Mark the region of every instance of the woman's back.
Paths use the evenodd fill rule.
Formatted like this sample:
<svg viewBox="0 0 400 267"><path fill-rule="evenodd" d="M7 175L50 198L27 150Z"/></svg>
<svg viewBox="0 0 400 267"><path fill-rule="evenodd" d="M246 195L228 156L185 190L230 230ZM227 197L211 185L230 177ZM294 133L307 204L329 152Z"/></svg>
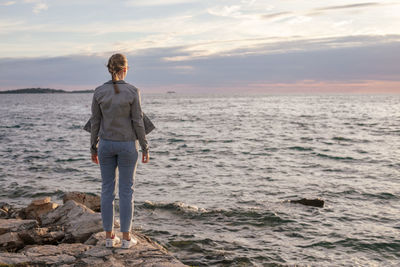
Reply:
<svg viewBox="0 0 400 267"><path fill-rule="evenodd" d="M138 110L131 106L134 105L135 101L138 97L138 89L131 85L123 81L117 81L119 93L115 94L112 82L110 81L95 89L94 97L100 107L100 111L102 116L102 119L99 131L99 137L104 139L118 141L128 141L137 139L132 124L132 110Z"/></svg>

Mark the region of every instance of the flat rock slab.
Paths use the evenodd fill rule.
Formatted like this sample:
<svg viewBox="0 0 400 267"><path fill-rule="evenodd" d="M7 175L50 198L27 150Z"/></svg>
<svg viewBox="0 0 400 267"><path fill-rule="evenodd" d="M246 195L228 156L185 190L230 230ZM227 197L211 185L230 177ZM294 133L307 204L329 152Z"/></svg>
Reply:
<svg viewBox="0 0 400 267"><path fill-rule="evenodd" d="M30 258L27 256L21 253L1 253L0 251L0 264L18 264L25 263L30 261Z"/></svg>
<svg viewBox="0 0 400 267"><path fill-rule="evenodd" d="M0 219L0 235L10 232L18 232L20 231L32 229L38 226L38 222L35 220L29 220L11 219Z"/></svg>
<svg viewBox="0 0 400 267"><path fill-rule="evenodd" d="M25 247L21 252L28 256L37 256L39 255L44 256L49 256L61 254L66 254L74 256L78 255L90 249L92 246L87 245L79 243L67 244L63 243L65 244L55 245L51 245L31 246Z"/></svg>
<svg viewBox="0 0 400 267"><path fill-rule="evenodd" d="M116 248L107 248L104 246L105 234L96 234L96 235L97 245L90 245L79 243L52 245L39 245L27 246L17 253L7 253L9 252L0 253L0 265L5 264L14 265L21 264L25 267L34 266L84 266L108 267L112 266L116 267L120 266L123 267L127 266L154 267L158 266L163 267L173 267L186 266L168 253L166 249L154 242L144 235L137 232L131 235L138 240L138 244L129 249L121 249L119 244ZM120 232L116 234L122 237Z"/></svg>
<svg viewBox="0 0 400 267"><path fill-rule="evenodd" d="M113 258L125 266L166 266L164 267L171 266L177 267L182 266L186 266L171 255L169 254L167 250L144 235L139 233L134 233L132 236L138 240L138 244L129 249L122 249L119 247L113 248Z"/></svg>
<svg viewBox="0 0 400 267"><path fill-rule="evenodd" d="M109 249L104 246L97 246L89 250L84 253L85 256L94 257L105 257L113 254L112 250Z"/></svg>

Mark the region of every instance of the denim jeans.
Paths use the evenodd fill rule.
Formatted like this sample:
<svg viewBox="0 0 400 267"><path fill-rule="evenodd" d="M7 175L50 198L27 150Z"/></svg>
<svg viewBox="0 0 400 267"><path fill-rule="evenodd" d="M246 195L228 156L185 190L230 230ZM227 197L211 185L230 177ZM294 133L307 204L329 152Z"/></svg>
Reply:
<svg viewBox="0 0 400 267"><path fill-rule="evenodd" d="M101 201L101 212L104 231L113 231L114 219L114 203L116 191L116 169L118 166L119 174L119 202L120 218L121 232L130 232L132 224L132 220L134 207L134 183L135 175L138 159L138 153L135 141L115 141L100 139L98 149L98 156L100 167L102 180Z"/></svg>

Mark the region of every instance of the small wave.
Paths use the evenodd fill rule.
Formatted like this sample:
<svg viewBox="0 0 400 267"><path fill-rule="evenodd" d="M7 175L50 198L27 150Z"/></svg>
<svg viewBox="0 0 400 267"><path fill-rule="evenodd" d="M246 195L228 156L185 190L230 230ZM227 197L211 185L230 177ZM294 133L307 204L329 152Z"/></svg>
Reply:
<svg viewBox="0 0 400 267"><path fill-rule="evenodd" d="M358 123L355 125L360 126L364 126L371 127L376 126L379 124L377 123L368 123L370 124L366 123Z"/></svg>
<svg viewBox="0 0 400 267"><path fill-rule="evenodd" d="M63 139L65 138L60 137L58 138L49 138L44 141L49 142L65 142L68 140Z"/></svg>
<svg viewBox="0 0 400 267"><path fill-rule="evenodd" d="M313 149L308 147L294 146L292 147L287 148L291 150L304 151L312 151Z"/></svg>
<svg viewBox="0 0 400 267"><path fill-rule="evenodd" d="M193 240L182 240L170 241L168 244L168 245L180 248L186 248L189 246L201 244L210 245L215 245L215 243L213 240L206 238L207 239Z"/></svg>
<svg viewBox="0 0 400 267"><path fill-rule="evenodd" d="M274 212L251 209L247 209L243 210L241 209L237 209L239 210L222 211L222 214L229 218L234 218L234 220L229 220L232 221L228 224L232 226L246 225L250 225L260 227L280 225L281 224L292 222L292 220L284 219L275 213Z"/></svg>
<svg viewBox="0 0 400 267"><path fill-rule="evenodd" d="M72 162L77 161L86 160L86 158L70 158L66 159L58 159L54 161L56 162Z"/></svg>
<svg viewBox="0 0 400 267"><path fill-rule="evenodd" d="M371 142L369 140L361 139L353 139L342 137L333 137L332 140L337 141L340 143L341 142L358 143L367 143Z"/></svg>
<svg viewBox="0 0 400 267"><path fill-rule="evenodd" d="M348 238L334 242L324 241L315 242L307 245L299 246L303 248L320 247L332 249L338 246L345 247L349 249L353 249L356 251L363 251L368 250L376 252L377 251L382 251L391 252L400 250L400 242L367 242L363 240L359 239L351 238Z"/></svg>
<svg viewBox="0 0 400 267"><path fill-rule="evenodd" d="M338 136L340 137L333 137L332 140L338 141L353 142L353 140L349 138L342 137Z"/></svg>
<svg viewBox="0 0 400 267"><path fill-rule="evenodd" d="M80 172L80 170L73 168L66 168L58 167L54 169L53 168L54 172L59 173L63 173L76 172Z"/></svg>
<svg viewBox="0 0 400 267"><path fill-rule="evenodd" d="M299 247L305 248L320 247L331 249L336 247L334 243L326 241L320 241L318 242L313 243L306 245L300 245Z"/></svg>
<svg viewBox="0 0 400 267"><path fill-rule="evenodd" d="M321 171L328 172L343 172L343 170L341 169L337 169L327 168L329 169L324 169Z"/></svg>
<svg viewBox="0 0 400 267"><path fill-rule="evenodd" d="M142 206L147 209L162 209L176 212L187 215L190 215L199 220L207 220L214 219L226 221L229 225L234 226L250 225L260 227L277 225L285 223L292 222L292 220L284 219L275 213L270 211L265 211L257 209L230 209L232 210L214 209L209 210L192 205L186 204L182 202L164 203L163 202L157 203L149 201L145 201Z"/></svg>
<svg viewBox="0 0 400 267"><path fill-rule="evenodd" d="M71 126L67 128L70 130L78 129L82 129L84 127L81 125L73 124L75 125L71 125Z"/></svg>
<svg viewBox="0 0 400 267"><path fill-rule="evenodd" d="M18 184L14 183L13 183L9 186L8 190L4 191L4 193L2 193L2 196L6 196L8 198L14 198L25 197L29 197L31 193L35 188L30 186L19 186Z"/></svg>
<svg viewBox="0 0 400 267"><path fill-rule="evenodd" d="M381 199L385 200L398 199L399 197L393 194L386 192L383 192L374 194L368 193L363 193L362 195L367 197L370 198L374 198Z"/></svg>
<svg viewBox="0 0 400 267"><path fill-rule="evenodd" d="M60 190L55 190L57 191L43 192L38 192L30 194L30 196L28 197L35 198L50 196L54 196L61 197L66 193L64 191Z"/></svg>
<svg viewBox="0 0 400 267"><path fill-rule="evenodd" d="M32 156L28 156L24 157L24 161L28 161L28 162L33 160L34 159L45 159L51 157L48 155L30 155Z"/></svg>
<svg viewBox="0 0 400 267"><path fill-rule="evenodd" d="M0 128L5 128L9 129L16 128L21 128L21 125L5 126L7 125L0 125Z"/></svg>
<svg viewBox="0 0 400 267"><path fill-rule="evenodd" d="M163 151L152 151L152 154L162 155L166 154L164 155L168 155L171 153L167 150Z"/></svg>
<svg viewBox="0 0 400 267"><path fill-rule="evenodd" d="M354 158L350 157L346 157L334 156L321 153L312 153L315 155L322 158L326 158L334 160L355 160Z"/></svg>
<svg viewBox="0 0 400 267"><path fill-rule="evenodd" d="M173 210L182 212L187 213L206 213L207 211L208 210L201 208L196 207L198 206L189 205L182 202L165 203L161 202L162 203L157 203L149 201L145 201L143 205L143 207L151 209L160 209Z"/></svg>
<svg viewBox="0 0 400 267"><path fill-rule="evenodd" d="M185 142L185 140L183 139L173 138L169 138L171 139L166 140L171 143L181 142Z"/></svg>
<svg viewBox="0 0 400 267"><path fill-rule="evenodd" d="M354 151L358 152L357 153L363 154L367 154L370 153L364 150L358 149Z"/></svg>
<svg viewBox="0 0 400 267"><path fill-rule="evenodd" d="M39 172L46 172L50 170L51 169L47 166L39 165L34 165L36 166L32 166L28 167L29 172L30 171Z"/></svg>
<svg viewBox="0 0 400 267"><path fill-rule="evenodd" d="M269 156L272 154L268 153L261 153L263 152L259 153L254 153L246 151L245 152L241 152L241 154L245 155L258 156Z"/></svg>

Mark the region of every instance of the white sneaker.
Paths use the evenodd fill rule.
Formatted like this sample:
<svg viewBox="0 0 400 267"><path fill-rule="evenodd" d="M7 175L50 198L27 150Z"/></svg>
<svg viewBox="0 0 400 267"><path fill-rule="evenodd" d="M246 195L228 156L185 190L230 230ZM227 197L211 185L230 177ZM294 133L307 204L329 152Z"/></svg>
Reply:
<svg viewBox="0 0 400 267"><path fill-rule="evenodd" d="M111 248L115 246L116 244L120 243L120 238L114 235L114 237L112 238L106 238L106 242L105 245L107 248Z"/></svg>
<svg viewBox="0 0 400 267"><path fill-rule="evenodd" d="M137 244L137 240L134 238L132 236L130 240L127 240L123 239L122 242L121 248L126 249L128 249Z"/></svg>

